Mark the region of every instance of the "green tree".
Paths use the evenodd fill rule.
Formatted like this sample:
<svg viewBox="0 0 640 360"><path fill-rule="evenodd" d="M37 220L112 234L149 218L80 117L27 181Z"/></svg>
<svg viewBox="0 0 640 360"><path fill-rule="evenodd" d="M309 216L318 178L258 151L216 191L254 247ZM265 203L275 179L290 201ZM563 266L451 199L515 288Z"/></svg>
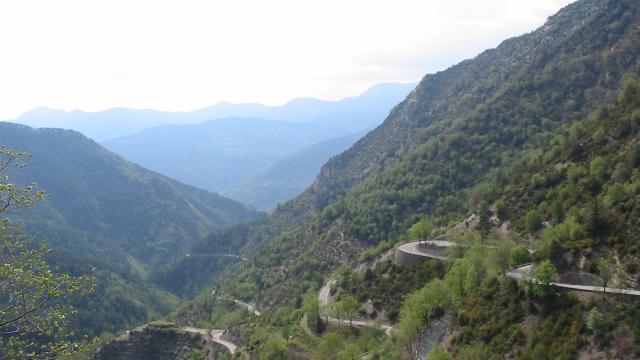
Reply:
<svg viewBox="0 0 640 360"><path fill-rule="evenodd" d="M259 358L266 360L283 360L288 359L289 355L289 351L284 340L279 336L273 335L268 337L264 343L260 346L259 353L260 354Z"/></svg>
<svg viewBox="0 0 640 360"><path fill-rule="evenodd" d="M522 246L518 246L513 248L510 255L510 267L515 267L519 265L525 264L531 261L531 255L526 247Z"/></svg>
<svg viewBox="0 0 640 360"><path fill-rule="evenodd" d="M531 183L533 187L539 187L543 181L543 179L541 175L539 174L533 174L531 177Z"/></svg>
<svg viewBox="0 0 640 360"><path fill-rule="evenodd" d="M448 351L441 345L437 345L428 355L426 359L427 360L450 360L453 358L452 357Z"/></svg>
<svg viewBox="0 0 640 360"><path fill-rule="evenodd" d="M323 329L323 323L322 325L320 306L318 297L316 293L309 291L303 298L303 312L307 314L307 323L315 333L320 333Z"/></svg>
<svg viewBox="0 0 640 360"><path fill-rule="evenodd" d="M202 350L197 349L193 349L189 352L188 356L188 360L202 360L206 359L206 357L203 352Z"/></svg>
<svg viewBox="0 0 640 360"><path fill-rule="evenodd" d="M16 186L6 174L12 168L21 168L25 166L24 160L28 155L23 152L16 152L0 146L0 216L4 216L0 221L0 241L2 245L0 252L0 317L0 352L7 358L53 358L69 356L85 347L87 343L69 329L69 320L72 309L65 304L75 296L94 292L95 283L90 276L76 277L65 274L57 274L44 259L49 250L46 244L25 236L21 228L14 226L6 216L7 212L22 208L35 206L44 196L44 192L36 190L34 184L23 187Z"/></svg>
<svg viewBox="0 0 640 360"><path fill-rule="evenodd" d="M329 302L329 303L322 306L321 307L321 312L325 314L328 323L330 317L335 319L340 323L342 322L343 318L342 316L343 314L339 305L339 302Z"/></svg>
<svg viewBox="0 0 640 360"><path fill-rule="evenodd" d="M282 331L282 337L284 338L287 345L288 346L293 334L294 334L292 326L288 323L286 323L281 327Z"/></svg>
<svg viewBox="0 0 640 360"><path fill-rule="evenodd" d="M351 295L346 295L339 301L337 305L339 310L337 310L345 316L349 321L351 325L357 314L358 308L359 310L360 305L356 299Z"/></svg>
<svg viewBox="0 0 640 360"><path fill-rule="evenodd" d="M536 293L540 295L545 296L555 292L555 287L552 283L556 280L555 279L557 272L556 267L549 260L545 260L537 267L534 273L534 277L536 281L535 287L534 288Z"/></svg>
<svg viewBox="0 0 640 360"><path fill-rule="evenodd" d="M534 209L535 210L531 210L526 214L525 219L525 227L527 231L532 233L535 232L541 228L542 224L542 219L538 211Z"/></svg>
<svg viewBox="0 0 640 360"><path fill-rule="evenodd" d="M316 359L324 360L335 359L337 355L341 350L343 345L344 345L343 336L337 333L333 332L329 332L323 336L320 342L317 347L316 352Z"/></svg>
<svg viewBox="0 0 640 360"><path fill-rule="evenodd" d="M507 236L501 233L492 233L489 239L489 245L493 247L496 256L495 258L496 264L500 269L504 273L509 269L511 260L511 254L515 246L515 242Z"/></svg>
<svg viewBox="0 0 640 360"><path fill-rule="evenodd" d="M508 214L508 210L506 205L504 201L503 200L499 200L495 203L496 213L497 217L502 221L506 221Z"/></svg>
<svg viewBox="0 0 640 360"><path fill-rule="evenodd" d="M598 156L593 159L590 164L590 174L594 177L598 179L603 179L606 173L608 166L610 162L609 160L603 157Z"/></svg>
<svg viewBox="0 0 640 360"><path fill-rule="evenodd" d="M598 261L597 266L599 275L603 282L603 293L606 293L606 288L612 280L614 272L614 267L611 259L607 257L603 257Z"/></svg>
<svg viewBox="0 0 640 360"><path fill-rule="evenodd" d="M626 162L620 162L618 163L617 163L614 170L612 174L612 179L616 181L617 182L626 182L629 178L631 175L631 170ZM636 112L640 115L640 110Z"/></svg>
<svg viewBox="0 0 640 360"><path fill-rule="evenodd" d="M445 281L438 279L434 279L418 291L410 294L406 297L400 312L400 321L397 327L398 331L397 333L400 345L405 347L409 353L415 354L417 349L417 342L428 321L438 313L438 309L444 308L448 302L449 296L449 292Z"/></svg>
<svg viewBox="0 0 640 360"><path fill-rule="evenodd" d="M460 352L457 354L456 359L463 360L491 359L492 358L490 349L487 345L479 341L473 343L465 346L461 348Z"/></svg>
<svg viewBox="0 0 640 360"><path fill-rule="evenodd" d="M588 329L592 331L594 335L599 336L603 334L606 326L606 322L605 318L602 313L600 313L595 307L590 310L587 316L586 322Z"/></svg>
<svg viewBox="0 0 640 360"><path fill-rule="evenodd" d="M605 202L607 206L612 207L616 205L625 199L624 185L617 183L606 188Z"/></svg>
<svg viewBox="0 0 640 360"><path fill-rule="evenodd" d="M423 241L428 240L433 230L433 226L430 222L425 219L423 219L413 225L409 230L409 234L413 239L417 239L419 242Z"/></svg>
<svg viewBox="0 0 640 360"><path fill-rule="evenodd" d="M362 353L356 344L347 344L337 355L337 360L358 360L362 358Z"/></svg>
<svg viewBox="0 0 640 360"><path fill-rule="evenodd" d="M405 347L408 353L415 354L415 350L417 342L424 327L423 307L420 303L419 297L412 294L405 299L399 316L400 320L397 326L397 334L400 345Z"/></svg>
<svg viewBox="0 0 640 360"><path fill-rule="evenodd" d="M453 264L445 276L445 280L448 289L448 293L449 303L454 303L464 296L464 280L466 273L466 271L463 265L462 261L459 260L453 263Z"/></svg>
<svg viewBox="0 0 640 360"><path fill-rule="evenodd" d="M559 224L563 222L565 214L564 213L564 205L562 201L558 199L558 200L554 201L551 206L551 217L555 224Z"/></svg>
<svg viewBox="0 0 640 360"><path fill-rule="evenodd" d="M605 235L608 231L608 227L609 225L607 217L602 208L597 198L595 196L592 201L588 204L586 218L586 230L592 235L597 236L601 236Z"/></svg>

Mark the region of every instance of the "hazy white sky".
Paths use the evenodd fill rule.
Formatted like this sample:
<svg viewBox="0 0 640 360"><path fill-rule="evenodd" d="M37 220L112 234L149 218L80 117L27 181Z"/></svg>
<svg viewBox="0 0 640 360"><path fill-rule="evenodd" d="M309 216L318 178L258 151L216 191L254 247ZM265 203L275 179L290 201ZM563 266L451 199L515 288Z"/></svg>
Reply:
<svg viewBox="0 0 640 360"><path fill-rule="evenodd" d="M188 110L206 106L222 100L276 104L301 96L335 99L356 94L376 83L418 81L424 74L446 68L487 48L496 46L501 40L533 30L571 0L362 0L330 0L316 1L294 0L165 1L111 0L107 1L73 0L16 1L0 0L0 119L9 119L38 106L95 111L117 106L166 110Z"/></svg>

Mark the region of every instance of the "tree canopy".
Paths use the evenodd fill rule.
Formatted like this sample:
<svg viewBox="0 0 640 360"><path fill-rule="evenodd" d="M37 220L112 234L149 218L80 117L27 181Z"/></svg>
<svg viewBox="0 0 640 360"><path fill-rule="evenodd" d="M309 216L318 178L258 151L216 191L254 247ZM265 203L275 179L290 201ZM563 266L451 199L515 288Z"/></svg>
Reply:
<svg viewBox="0 0 640 360"><path fill-rule="evenodd" d="M414 239L416 239L420 242L423 241L428 240L432 232L433 228L432 223L425 219L422 219L411 227L409 231L410 236Z"/></svg>
<svg viewBox="0 0 640 360"><path fill-rule="evenodd" d="M45 195L43 191L35 189L35 183L24 187L15 186L6 173L13 168L21 168L25 166L24 160L28 155L24 152L17 152L0 146L0 217L0 241L2 245L0 253L0 330L4 334L0 339L0 351L10 359L25 358L53 358L70 355L86 345L86 340L69 329L70 315L75 311L68 305L68 300L78 295L91 293L95 288L93 278L89 276L75 277L65 274L57 274L47 262L46 255L50 250L44 242L38 242L24 234L22 227L14 225L7 216L7 212L22 208L35 206Z"/></svg>

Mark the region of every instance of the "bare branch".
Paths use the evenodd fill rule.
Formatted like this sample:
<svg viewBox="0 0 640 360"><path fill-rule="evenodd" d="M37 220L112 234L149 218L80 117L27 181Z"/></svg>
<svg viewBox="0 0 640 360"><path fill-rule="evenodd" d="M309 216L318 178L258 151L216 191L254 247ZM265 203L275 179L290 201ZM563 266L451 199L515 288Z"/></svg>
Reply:
<svg viewBox="0 0 640 360"><path fill-rule="evenodd" d="M40 309L41 308L50 300L50 296L48 293L47 296L41 303L29 310L10 320L0 323L0 327L13 323Z"/></svg>

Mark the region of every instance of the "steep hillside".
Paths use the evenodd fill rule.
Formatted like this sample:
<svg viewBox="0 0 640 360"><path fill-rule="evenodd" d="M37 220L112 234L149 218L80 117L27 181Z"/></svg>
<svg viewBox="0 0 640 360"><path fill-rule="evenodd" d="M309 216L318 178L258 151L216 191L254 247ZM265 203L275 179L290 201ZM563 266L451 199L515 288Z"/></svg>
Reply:
<svg viewBox="0 0 640 360"><path fill-rule="evenodd" d="M494 173L479 186L480 209L485 208L487 217L493 214L485 206L494 203L496 223L509 230L512 237L536 250L535 256L541 260L548 260L560 275L559 280L584 285L585 278L610 288L640 289L638 220L640 185L640 82L629 78L617 98L588 117L538 139L535 145L518 160ZM640 298L633 296L618 296L583 293L579 295L563 292L539 295L524 286L514 286L516 281L505 281L498 276L488 278L483 288L469 294L460 309L456 309L452 329L453 340L448 350L459 356L473 348L478 358L503 357L514 354L521 359L555 358L560 359L590 358L633 359L640 355ZM592 319L599 316L603 318L602 326ZM523 333L529 341L518 340Z"/></svg>
<svg viewBox="0 0 640 360"><path fill-rule="evenodd" d="M411 267L382 262L371 271L333 273L338 280L337 299L348 294L373 305L372 314L386 313L399 331L398 338L406 344L417 343L418 337L411 334L412 327L423 329L435 324L446 311L452 327L443 330L447 336L446 347L454 358L475 358L558 359L592 358L635 359L640 353L640 298L632 295L613 295L611 288L640 289L638 223L640 181L640 82L629 78L615 100L587 117L539 138L514 161L487 176L473 190L480 216L475 232L468 231L463 240L453 230L449 233L454 241L482 241L495 247L490 250L482 245L468 251L458 260L454 251L447 262L437 261L441 266L447 264L447 273L436 277L427 269L418 274L424 277L417 287L403 278ZM547 289L507 278L504 270L531 261L535 264L546 264L563 284L606 286L606 296L600 288L578 294L562 289ZM442 302L422 316L416 304L433 304L433 300ZM533 265L535 279L540 277L542 265ZM597 324L593 317L602 316L602 324ZM428 266L432 261L423 260L420 264ZM526 247L536 250L531 254Z"/></svg>
<svg viewBox="0 0 640 360"><path fill-rule="evenodd" d="M54 247L48 254L47 260L57 272L71 274L76 276L90 275L95 277L96 289L95 293L90 295L76 298L72 304L79 312L70 317L73 327L81 334L91 336L99 336L105 333L115 334L119 332L165 316L179 306L182 300L177 296L137 276L129 274L118 269L106 262L79 256L70 251ZM28 227L25 231L30 234Z"/></svg>
<svg viewBox="0 0 640 360"><path fill-rule="evenodd" d="M284 203L302 192L312 184L319 170L331 157L339 154L353 145L359 139L366 133L357 133L337 138L326 140L310 146L295 153L275 160L264 168L237 181L228 189L221 193L226 196L263 210L272 210L279 203Z"/></svg>
<svg viewBox="0 0 640 360"><path fill-rule="evenodd" d="M522 234L531 234L536 247L546 257L552 260L558 269L576 269L598 273L598 261L604 259L616 262L617 272L610 280L618 287L640 288L638 263L640 252L638 213L640 209L638 195L640 191L640 81L630 77L612 104L599 109L588 117L557 131L555 136L548 134L540 139L539 144L511 166L493 174L483 183L485 203L496 203L500 220L508 222L512 231Z"/></svg>
<svg viewBox="0 0 640 360"><path fill-rule="evenodd" d="M214 228L256 218L260 214L236 202L211 193L182 184L123 160L77 132L57 129L34 129L21 125L0 122L0 144L11 149L28 151L31 155L25 167L9 171L10 180L22 185L36 182L38 189L44 189L49 196L33 209L18 209L10 214L18 222L25 224L24 232L46 242L52 249L48 254L48 260L57 271L78 275L92 274L96 279L97 290L93 296L78 298L73 305L80 311L71 320L80 333L95 336L108 332L116 332L164 316L178 306L180 298L144 280L154 269L189 251L190 246Z"/></svg>
<svg viewBox="0 0 640 360"><path fill-rule="evenodd" d="M541 28L530 34L507 40L497 47L439 73L426 76L415 89L390 115L380 127L370 133L347 152L326 165L310 193L324 205L335 197L326 197L328 191L341 194L355 183L389 168L399 160L409 158L410 152L430 141L445 142L436 136L456 133L468 138L455 139L451 147L464 143L487 145L493 143L506 149L522 147L530 134L541 131L543 119L545 129L551 130L562 124L578 119L612 98L619 88L622 75L628 70L636 68L636 49L634 45L638 36L635 7L628 2L588 1L569 6L553 17ZM475 156L483 161L473 166L495 166L496 159L490 159L484 152ZM479 138L470 137L477 133ZM600 32L594 29L608 29Z"/></svg>
<svg viewBox="0 0 640 360"><path fill-rule="evenodd" d="M259 104L235 104L224 102L198 110L185 112L167 112L151 110L116 108L98 112L89 112L74 110L70 112L43 107L35 109L11 121L34 127L52 127L76 130L97 141L105 141L134 134L148 128L168 124L193 124L219 118L232 117L247 117L296 122L313 122L343 129L346 134L353 133L377 126L384 118L392 107L405 97L415 84L386 83L374 86L358 96L350 97L337 101L329 101L306 98L293 100L281 106L267 106Z"/></svg>
<svg viewBox="0 0 640 360"><path fill-rule="evenodd" d="M122 270L144 274L146 266L164 264L180 254L186 254L193 243L217 226L222 226L256 218L257 213L236 202L211 193L182 184L128 162L113 154L76 132L56 129L34 129L21 125L0 122L0 144L16 150L25 150L30 153L29 166L10 175L19 184L36 182L38 187L47 191L49 197L33 210L23 210L17 216L27 224L29 232L56 247L60 247L80 255L106 262Z"/></svg>
<svg viewBox="0 0 640 360"><path fill-rule="evenodd" d="M395 108L381 126L368 134L343 154L332 159L324 166L312 187L291 202L278 208L269 221L253 227L257 234L236 238L236 230L211 235L201 248L239 247L256 241L266 244L259 254L228 282L229 290L241 297L253 297L267 304L282 302L281 293L299 293L319 284L323 273L333 266L353 263L361 250L382 241L399 241L418 217L430 217L440 226L448 226L479 210L483 201L492 200L476 187L492 172L512 165L543 140L586 116L594 110L611 103L619 91L624 76L638 76L639 67L639 5L633 1L605 1L583 0L570 5L548 20L544 26L529 34L506 41L498 47L437 74L427 75L405 101Z"/></svg>

